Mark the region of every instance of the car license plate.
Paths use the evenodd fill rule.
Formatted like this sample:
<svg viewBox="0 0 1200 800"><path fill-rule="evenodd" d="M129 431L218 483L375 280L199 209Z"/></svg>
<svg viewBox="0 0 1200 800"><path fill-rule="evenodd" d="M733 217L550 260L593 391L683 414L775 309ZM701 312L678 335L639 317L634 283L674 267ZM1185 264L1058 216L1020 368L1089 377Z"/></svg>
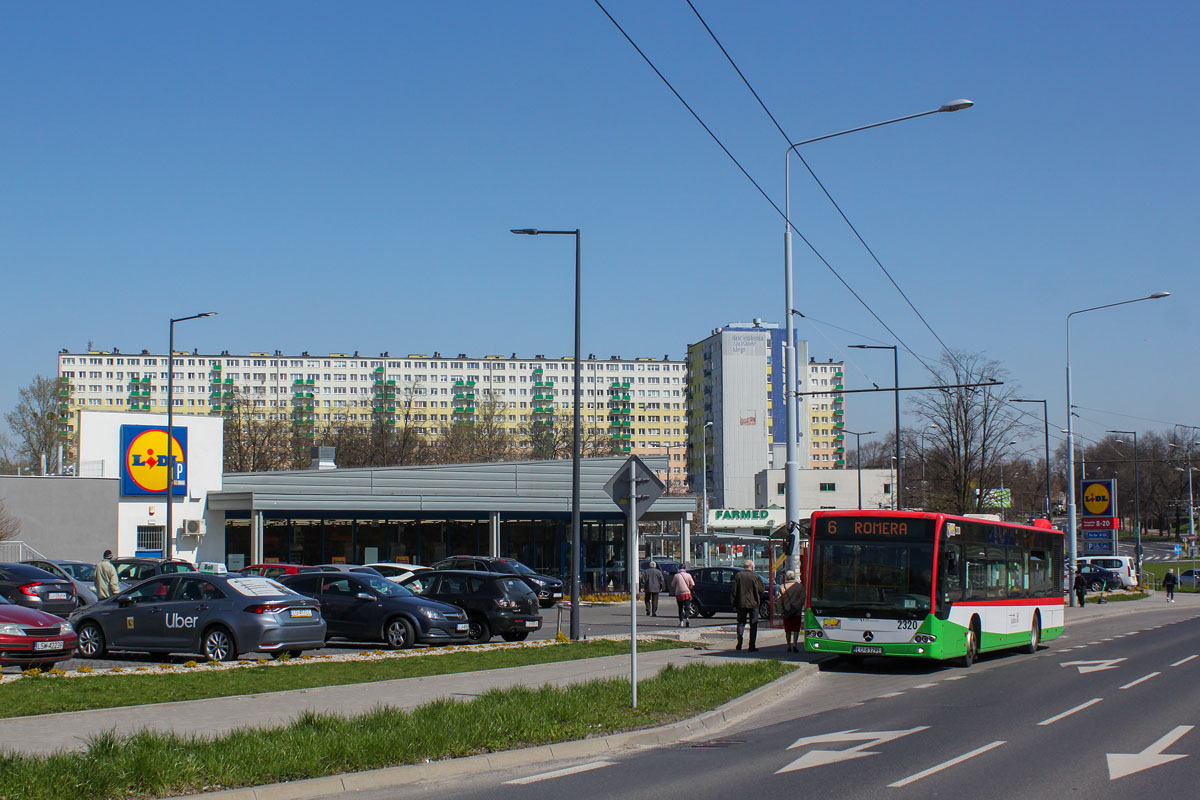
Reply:
<svg viewBox="0 0 1200 800"><path fill-rule="evenodd" d="M313 617L313 609L307 608L297 608L295 609L291 609L290 614L292 618L307 617Z"/></svg>
<svg viewBox="0 0 1200 800"><path fill-rule="evenodd" d="M52 641L43 641L35 642L34 647L35 651L62 650L64 646L63 640L54 640Z"/></svg>
<svg viewBox="0 0 1200 800"><path fill-rule="evenodd" d="M552 597L560 599L564 596L562 592L554 592Z"/></svg>
<svg viewBox="0 0 1200 800"><path fill-rule="evenodd" d="M469 623L456 623L456 631L464 632L469 630Z"/></svg>
<svg viewBox="0 0 1200 800"><path fill-rule="evenodd" d="M852 646L852 654L875 655L883 655L883 648L880 646Z"/></svg>
<svg viewBox="0 0 1200 800"><path fill-rule="evenodd" d="M67 593L63 592L52 592L48 594L48 599L53 600L63 600L67 599Z"/></svg>
<svg viewBox="0 0 1200 800"><path fill-rule="evenodd" d="M536 628L540 627L540 621L534 620L526 620L525 623L526 628Z"/></svg>

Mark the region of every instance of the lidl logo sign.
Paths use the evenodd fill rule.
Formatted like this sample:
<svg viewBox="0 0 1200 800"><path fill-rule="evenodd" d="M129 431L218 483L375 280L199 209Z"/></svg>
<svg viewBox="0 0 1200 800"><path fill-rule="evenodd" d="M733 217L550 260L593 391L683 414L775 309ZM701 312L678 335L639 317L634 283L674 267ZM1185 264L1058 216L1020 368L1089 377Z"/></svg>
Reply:
<svg viewBox="0 0 1200 800"><path fill-rule="evenodd" d="M1111 517L1116 515L1115 508L1115 480L1089 480L1082 483L1083 512L1085 516L1092 516Z"/></svg>
<svg viewBox="0 0 1200 800"><path fill-rule="evenodd" d="M166 493L168 477L167 452L167 434L164 428L145 426L123 425L121 429L121 474L123 495L158 495ZM175 428L171 450L171 456L174 463L174 482L173 495L184 496L187 491L187 428Z"/></svg>

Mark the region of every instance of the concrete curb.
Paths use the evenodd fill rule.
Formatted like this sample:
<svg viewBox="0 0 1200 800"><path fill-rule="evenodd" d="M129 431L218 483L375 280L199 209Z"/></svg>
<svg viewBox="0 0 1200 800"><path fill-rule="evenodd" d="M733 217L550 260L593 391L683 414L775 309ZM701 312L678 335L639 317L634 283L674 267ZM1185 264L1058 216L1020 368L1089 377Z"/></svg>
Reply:
<svg viewBox="0 0 1200 800"><path fill-rule="evenodd" d="M820 672L817 664L801 663L787 675L700 715L658 727L618 733L605 736L419 764L394 767L215 792L184 796L204 800L298 800L363 790L375 790L408 785L424 780L449 778L489 770L509 769L535 763L571 758L584 758L628 748L669 745L715 733L739 721L758 708L780 700L783 696L799 689L806 680Z"/></svg>

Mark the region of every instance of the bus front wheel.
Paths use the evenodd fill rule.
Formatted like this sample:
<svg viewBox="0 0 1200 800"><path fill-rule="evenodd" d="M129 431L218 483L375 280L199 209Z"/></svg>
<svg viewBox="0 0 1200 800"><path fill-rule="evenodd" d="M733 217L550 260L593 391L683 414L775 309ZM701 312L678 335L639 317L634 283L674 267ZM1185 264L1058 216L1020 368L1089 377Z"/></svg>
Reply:
<svg viewBox="0 0 1200 800"><path fill-rule="evenodd" d="M1040 613L1035 612L1030 634L1030 641L1025 649L1025 653L1034 654L1037 652L1040 643L1041 631Z"/></svg>
<svg viewBox="0 0 1200 800"><path fill-rule="evenodd" d="M980 636L979 629L979 624L977 619L973 619L966 633L966 651L960 660L961 666L969 668L974 664L978 656Z"/></svg>

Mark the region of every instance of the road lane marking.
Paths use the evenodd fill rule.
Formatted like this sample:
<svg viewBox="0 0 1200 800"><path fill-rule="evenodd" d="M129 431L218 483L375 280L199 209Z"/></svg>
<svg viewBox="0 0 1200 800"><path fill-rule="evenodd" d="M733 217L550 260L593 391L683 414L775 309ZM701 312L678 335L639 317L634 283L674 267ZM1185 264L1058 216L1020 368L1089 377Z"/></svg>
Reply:
<svg viewBox="0 0 1200 800"><path fill-rule="evenodd" d="M920 689L933 688L938 684L934 683L926 683L924 684L917 685L913 688Z"/></svg>
<svg viewBox="0 0 1200 800"><path fill-rule="evenodd" d="M1119 687L1121 689L1127 689L1137 685L1143 682L1161 674L1162 673L1157 671L1146 675L1138 679Z"/></svg>
<svg viewBox="0 0 1200 800"><path fill-rule="evenodd" d="M789 750L811 744L858 741L862 743L843 750L834 751L815 749L808 752L774 773L779 774L842 761L878 754L868 749L929 728L929 726L919 726L910 729L886 731L861 731L853 729L826 734L800 738L787 748Z"/></svg>
<svg viewBox="0 0 1200 800"><path fill-rule="evenodd" d="M526 777L506 781L505 785L522 785L570 775L602 768L617 763L610 761L596 761Z"/></svg>
<svg viewBox="0 0 1200 800"><path fill-rule="evenodd" d="M1102 701L1102 698L1095 698L1036 724L1040 726L1047 726L1077 712L1085 709L1093 705Z"/></svg>
<svg viewBox="0 0 1200 800"><path fill-rule="evenodd" d="M1111 781L1152 767L1159 766L1186 757L1187 754L1166 754L1162 752L1191 730L1194 726L1184 725L1175 728L1140 752L1135 754L1106 754L1107 762Z"/></svg>
<svg viewBox="0 0 1200 800"><path fill-rule="evenodd" d="M899 696L905 693L902 691L895 691L886 693L879 695L879 698L889 698Z"/></svg>
<svg viewBox="0 0 1200 800"><path fill-rule="evenodd" d="M1080 674L1084 674L1116 668L1117 665L1127 659L1123 657L1121 658L1084 661L1077 661L1065 662L1059 663L1061 667L1077 666Z"/></svg>
<svg viewBox="0 0 1200 800"><path fill-rule="evenodd" d="M889 784L889 788L901 788L936 773L1007 743L1002 740L997 740L969 752L896 782Z"/></svg>
<svg viewBox="0 0 1200 800"><path fill-rule="evenodd" d="M950 681L960 680L965 679L968 675L956 675L945 678L945 680Z"/></svg>
<svg viewBox="0 0 1200 800"><path fill-rule="evenodd" d="M1170 665L1172 667L1179 666L1192 660L1197 658L1196 654L1187 657Z"/></svg>

